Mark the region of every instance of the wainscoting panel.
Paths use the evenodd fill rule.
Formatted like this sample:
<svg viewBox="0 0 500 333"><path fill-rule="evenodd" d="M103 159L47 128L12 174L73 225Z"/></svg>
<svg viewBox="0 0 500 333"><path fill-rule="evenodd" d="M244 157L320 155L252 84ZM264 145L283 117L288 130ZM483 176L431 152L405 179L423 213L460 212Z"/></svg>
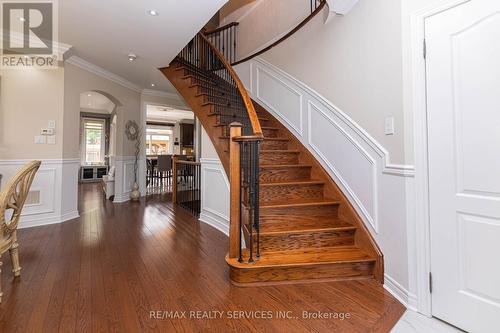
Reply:
<svg viewBox="0 0 500 333"><path fill-rule="evenodd" d="M132 190L134 179L134 166L135 156L115 156L115 194L113 202L118 203L126 202L130 200L130 193Z"/></svg>
<svg viewBox="0 0 500 333"><path fill-rule="evenodd" d="M309 101L307 122L308 126L308 144L334 174L342 184L345 189L363 212L367 220L374 230L378 230L377 221L377 194L376 190L377 176L377 169L375 161L366 150L353 139L341 126L338 119L334 119L334 115L328 114L323 111L311 102ZM325 133L329 134L325 138Z"/></svg>
<svg viewBox="0 0 500 333"><path fill-rule="evenodd" d="M255 58L250 61L237 66L236 71L246 76L254 77L252 81L245 80L246 87L254 100L266 109L291 131L316 158L339 186L350 201L380 247L384 255L386 282L386 288L406 304L413 304L415 296L411 293L408 263L409 246L407 233L412 232L410 223L411 219L407 215L407 205L411 205L407 198L406 188L413 183L414 169L412 165L391 164L389 152L344 112L311 88L277 67L261 58Z"/></svg>
<svg viewBox="0 0 500 333"><path fill-rule="evenodd" d="M201 158L201 206L200 221L208 224L228 235L229 231L229 204L230 200L229 195L229 182L221 162L217 159Z"/></svg>
<svg viewBox="0 0 500 333"><path fill-rule="evenodd" d="M256 73L255 89L257 99L268 109L269 109L291 128L297 135L301 136L303 132L303 121L302 102L303 98L302 94L283 81L270 73L260 65L255 67ZM249 89L250 94L254 91L251 86ZM248 64L251 70L254 67L250 64Z"/></svg>
<svg viewBox="0 0 500 333"><path fill-rule="evenodd" d="M24 228L63 222L75 218L79 216L77 209L78 170L80 162L79 159L62 159L60 160L42 160L42 164L33 181L30 191L30 201L25 204L20 223L19 228ZM0 172L3 176L2 183L2 189L7 183L29 160L0 160Z"/></svg>

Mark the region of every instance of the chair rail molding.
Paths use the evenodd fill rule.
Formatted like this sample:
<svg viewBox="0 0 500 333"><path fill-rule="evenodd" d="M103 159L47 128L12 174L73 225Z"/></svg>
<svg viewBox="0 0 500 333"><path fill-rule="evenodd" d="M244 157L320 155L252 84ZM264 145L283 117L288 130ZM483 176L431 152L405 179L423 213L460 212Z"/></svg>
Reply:
<svg viewBox="0 0 500 333"><path fill-rule="evenodd" d="M80 158L73 159L41 159L42 164L35 177L29 192L33 194L33 202L26 202L23 211L19 226L19 228L25 228L60 223L79 217L77 205L78 195L78 172L80 164ZM20 159L18 160L0 160L0 172L3 176L2 184L5 185L11 177L15 175L17 171L31 160Z"/></svg>

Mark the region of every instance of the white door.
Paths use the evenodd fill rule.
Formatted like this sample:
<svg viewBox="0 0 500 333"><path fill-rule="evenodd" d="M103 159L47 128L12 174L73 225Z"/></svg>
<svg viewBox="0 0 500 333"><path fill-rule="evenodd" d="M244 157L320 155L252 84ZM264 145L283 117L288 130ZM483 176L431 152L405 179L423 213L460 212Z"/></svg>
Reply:
<svg viewBox="0 0 500 333"><path fill-rule="evenodd" d="M469 332L500 332L500 0L472 0L426 19L425 27L427 54L428 134L431 237L431 267L433 283L432 302L433 315Z"/></svg>

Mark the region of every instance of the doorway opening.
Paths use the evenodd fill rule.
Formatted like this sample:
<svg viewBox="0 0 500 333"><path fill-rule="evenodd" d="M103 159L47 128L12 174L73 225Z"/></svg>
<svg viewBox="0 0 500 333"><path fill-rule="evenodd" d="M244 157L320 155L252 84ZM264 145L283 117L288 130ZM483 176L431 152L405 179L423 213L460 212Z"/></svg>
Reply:
<svg viewBox="0 0 500 333"><path fill-rule="evenodd" d="M146 109L146 115L145 146L146 152L146 195L159 195L171 194L174 189L174 178L175 160L182 161L196 162L199 158L199 147L197 138L200 134L195 117L193 112L188 110L182 110L172 106L155 104L147 104ZM191 178L194 176L187 167L186 170L180 170L180 177L176 177L178 186L183 186L190 183ZM171 198L171 195L167 195L166 198Z"/></svg>

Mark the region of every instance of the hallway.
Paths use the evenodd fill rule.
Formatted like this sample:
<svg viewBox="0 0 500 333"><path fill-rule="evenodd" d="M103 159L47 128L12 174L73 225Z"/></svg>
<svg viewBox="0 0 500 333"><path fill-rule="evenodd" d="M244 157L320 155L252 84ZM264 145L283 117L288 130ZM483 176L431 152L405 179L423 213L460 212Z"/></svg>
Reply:
<svg viewBox="0 0 500 333"><path fill-rule="evenodd" d="M97 185L87 184L80 187L80 218L62 224L19 230L21 264L23 268L20 280L12 281L10 258L4 256L2 282L4 289L4 301L0 306L0 332L209 332L388 332L404 311L404 307L374 281L368 280L239 288L231 285L224 257L227 251L227 237L215 229L197 221L183 210L174 207L159 196L153 196L139 203L114 204L104 201ZM317 319L318 314L332 319ZM309 319L303 319L304 311L308 313Z"/></svg>

